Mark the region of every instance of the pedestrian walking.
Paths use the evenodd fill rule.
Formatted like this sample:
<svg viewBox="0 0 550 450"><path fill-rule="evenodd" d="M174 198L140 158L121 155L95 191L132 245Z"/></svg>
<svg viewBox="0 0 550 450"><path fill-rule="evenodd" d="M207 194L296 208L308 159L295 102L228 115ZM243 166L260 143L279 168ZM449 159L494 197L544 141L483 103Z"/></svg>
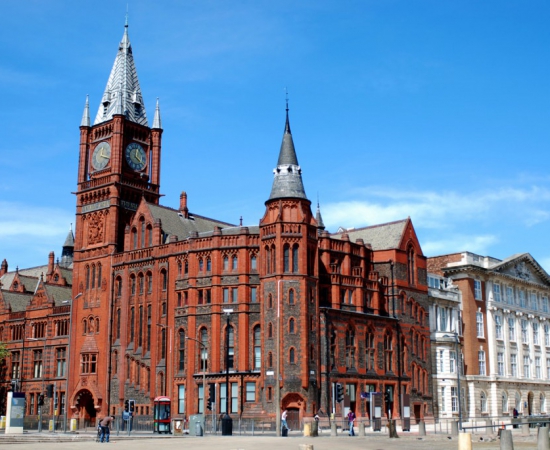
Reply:
<svg viewBox="0 0 550 450"><path fill-rule="evenodd" d="M350 410L347 416L349 428L349 435L351 436L355 436L354 431L354 422L356 417L354 412L352 411L354 410Z"/></svg>

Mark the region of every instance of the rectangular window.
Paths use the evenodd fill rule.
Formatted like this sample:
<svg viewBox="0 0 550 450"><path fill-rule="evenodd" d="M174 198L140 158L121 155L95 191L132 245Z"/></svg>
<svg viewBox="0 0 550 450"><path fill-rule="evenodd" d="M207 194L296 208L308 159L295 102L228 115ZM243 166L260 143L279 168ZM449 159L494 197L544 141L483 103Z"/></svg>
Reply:
<svg viewBox="0 0 550 450"><path fill-rule="evenodd" d="M516 341L515 328L515 319L511 317L509 318L508 319L508 324L509 340L512 341Z"/></svg>
<svg viewBox="0 0 550 450"><path fill-rule="evenodd" d="M517 355L515 354L511 354L510 356L510 360L511 376L516 377L517 377L518 374L517 369Z"/></svg>
<svg viewBox="0 0 550 450"><path fill-rule="evenodd" d="M440 410L441 412L445 412L446 411L445 407L446 401L445 395L446 391L446 388L445 387L441 387L441 393L440 406Z"/></svg>
<svg viewBox="0 0 550 450"><path fill-rule="evenodd" d="M455 373L456 371L456 351L449 351L450 359L450 371L451 373Z"/></svg>
<svg viewBox="0 0 550 450"><path fill-rule="evenodd" d="M33 374L34 378L41 378L42 376L43 365L42 358L42 350L36 350L33 352L34 366L34 372Z"/></svg>
<svg viewBox="0 0 550 450"><path fill-rule="evenodd" d="M485 353L483 350L479 350L481 351L478 351L478 359L479 371L479 375L483 375L482 376L486 375Z"/></svg>
<svg viewBox="0 0 550 450"><path fill-rule="evenodd" d="M238 299L238 288L234 288L231 290L232 296L232 301L233 303L237 303Z"/></svg>
<svg viewBox="0 0 550 450"><path fill-rule="evenodd" d="M546 297L542 297L541 301L542 309L543 312L549 312L548 298Z"/></svg>
<svg viewBox="0 0 550 450"><path fill-rule="evenodd" d="M255 287L251 287L250 294L250 302L252 303L256 303L257 301L257 288Z"/></svg>
<svg viewBox="0 0 550 450"><path fill-rule="evenodd" d="M522 342L525 344L529 343L528 336L528 321L524 319L522 319L521 322L521 326Z"/></svg>
<svg viewBox="0 0 550 450"><path fill-rule="evenodd" d="M474 280L474 289L475 299L477 300L481 300L482 298L481 281L477 280Z"/></svg>
<svg viewBox="0 0 550 450"><path fill-rule="evenodd" d="M21 360L21 353L18 351L14 352L12 352L11 357L11 378L15 380L21 378L20 364Z"/></svg>
<svg viewBox="0 0 550 450"><path fill-rule="evenodd" d="M440 289L440 279L432 276L428 276L428 285L430 288L439 289Z"/></svg>
<svg viewBox="0 0 550 450"><path fill-rule="evenodd" d="M511 305L515 304L514 303L514 292L513 287L509 286L507 286L506 289L506 295L507 303Z"/></svg>
<svg viewBox="0 0 550 450"><path fill-rule="evenodd" d="M550 358L546 358L546 378L549 379L550 379Z"/></svg>
<svg viewBox="0 0 550 450"><path fill-rule="evenodd" d="M441 307L443 308L439 308L440 317L439 318L439 330L442 331L446 331L448 330L447 325L448 327L448 319L447 308Z"/></svg>
<svg viewBox="0 0 550 450"><path fill-rule="evenodd" d="M503 376L505 375L504 370L504 353L500 352L498 352L497 355L497 372L499 376Z"/></svg>
<svg viewBox="0 0 550 450"><path fill-rule="evenodd" d="M529 356L523 356L523 374L524 378L528 379L531 376L530 371L530 360Z"/></svg>
<svg viewBox="0 0 550 450"><path fill-rule="evenodd" d="M198 386L198 395L197 399L198 403L198 410L201 415L204 412L203 409L204 388L202 384Z"/></svg>
<svg viewBox="0 0 550 450"><path fill-rule="evenodd" d="M453 413L458 412L458 391L457 387L451 386L451 403L452 411Z"/></svg>
<svg viewBox="0 0 550 450"><path fill-rule="evenodd" d="M534 345L540 345L539 338L539 323L535 322L532 323L533 337L533 341Z"/></svg>
<svg viewBox="0 0 550 450"><path fill-rule="evenodd" d="M228 303L229 301L229 289L227 288L223 288L223 303Z"/></svg>
<svg viewBox="0 0 550 450"><path fill-rule="evenodd" d="M520 307L525 308L526 306L526 298L525 291L521 289L519 291L519 299Z"/></svg>
<svg viewBox="0 0 550 450"><path fill-rule="evenodd" d="M541 360L540 356L536 356L538 357L535 357L535 378L540 379L542 378L541 361Z"/></svg>
<svg viewBox="0 0 550 450"><path fill-rule="evenodd" d="M56 351L56 376L58 377L62 377L65 375L66 369L66 348L57 348Z"/></svg>
<svg viewBox="0 0 550 450"><path fill-rule="evenodd" d="M545 323L544 328L545 342L545 346L550 346L550 325L546 324Z"/></svg>
<svg viewBox="0 0 550 450"><path fill-rule="evenodd" d="M501 293L500 284L494 284L493 287L493 293L494 301L499 302L501 302Z"/></svg>
<svg viewBox="0 0 550 450"><path fill-rule="evenodd" d="M97 369L97 354L82 354L81 365L81 372L82 374L91 373L96 373Z"/></svg>
<svg viewBox="0 0 550 450"><path fill-rule="evenodd" d="M178 413L181 414L185 414L185 385L178 385Z"/></svg>
<svg viewBox="0 0 550 450"><path fill-rule="evenodd" d="M246 402L255 402L256 400L256 384L253 382L247 382L246 385Z"/></svg>
<svg viewBox="0 0 550 450"><path fill-rule="evenodd" d="M530 298L530 306L533 310L537 311L538 309L538 298L536 293L531 293Z"/></svg>
<svg viewBox="0 0 550 450"><path fill-rule="evenodd" d="M481 312L477 312L476 315L476 319L477 337L479 338L483 338L484 336L483 317L483 313Z"/></svg>
<svg viewBox="0 0 550 450"><path fill-rule="evenodd" d="M238 383L230 383L231 388L230 409L229 413L234 413L238 411ZM221 382L220 387L220 412L225 414L226 410L226 384Z"/></svg>
<svg viewBox="0 0 550 450"><path fill-rule="evenodd" d="M502 317L503 316L497 315L494 316L495 324L495 333L496 339L503 339L502 326Z"/></svg>
<svg viewBox="0 0 550 450"><path fill-rule="evenodd" d="M441 373L445 372L444 367L444 350L440 350L439 353L439 364L440 368L439 369L440 373Z"/></svg>

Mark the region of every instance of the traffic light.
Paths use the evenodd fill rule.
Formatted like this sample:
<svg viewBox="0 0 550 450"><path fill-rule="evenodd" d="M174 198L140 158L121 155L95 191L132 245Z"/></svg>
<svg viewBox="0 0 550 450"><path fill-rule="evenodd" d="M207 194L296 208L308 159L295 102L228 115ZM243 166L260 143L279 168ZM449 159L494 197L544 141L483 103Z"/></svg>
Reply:
<svg viewBox="0 0 550 450"><path fill-rule="evenodd" d="M387 406L388 405L392 402L391 395L389 388L384 394L384 400Z"/></svg>
<svg viewBox="0 0 550 450"><path fill-rule="evenodd" d="M129 412L129 400L125 400L124 405L124 410L125 412Z"/></svg>
<svg viewBox="0 0 550 450"><path fill-rule="evenodd" d="M342 384L338 383L336 385L336 402L338 403L343 401L344 399L344 390Z"/></svg>
<svg viewBox="0 0 550 450"><path fill-rule="evenodd" d="M49 398L53 398L53 394L54 386L53 384L48 384L46 387L46 397Z"/></svg>
<svg viewBox="0 0 550 450"><path fill-rule="evenodd" d="M44 404L44 395L42 394L41 393L38 397L38 406L43 406Z"/></svg>
<svg viewBox="0 0 550 450"><path fill-rule="evenodd" d="M209 387L209 397L207 401L207 409L211 411L212 411L213 403L215 403L215 386L214 384L210 384Z"/></svg>
<svg viewBox="0 0 550 450"><path fill-rule="evenodd" d="M129 401L128 399L129 405L129 410L132 415L135 411L135 400L131 399Z"/></svg>

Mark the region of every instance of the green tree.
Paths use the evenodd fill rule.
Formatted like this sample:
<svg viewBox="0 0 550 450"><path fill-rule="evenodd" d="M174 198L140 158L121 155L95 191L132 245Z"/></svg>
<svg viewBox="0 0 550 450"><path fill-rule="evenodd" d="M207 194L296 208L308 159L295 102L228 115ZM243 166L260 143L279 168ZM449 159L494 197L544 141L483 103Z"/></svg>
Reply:
<svg viewBox="0 0 550 450"><path fill-rule="evenodd" d="M0 364L9 354L9 352L6 344L2 342L0 342Z"/></svg>

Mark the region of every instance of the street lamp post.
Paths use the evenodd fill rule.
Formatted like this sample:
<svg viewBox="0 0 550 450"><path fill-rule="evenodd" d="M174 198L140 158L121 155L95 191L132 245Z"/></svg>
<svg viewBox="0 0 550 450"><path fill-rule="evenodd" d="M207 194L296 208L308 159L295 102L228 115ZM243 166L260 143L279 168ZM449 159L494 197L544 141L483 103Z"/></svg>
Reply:
<svg viewBox="0 0 550 450"><path fill-rule="evenodd" d="M201 351L201 367L203 374L202 387L203 385L203 412L205 419L205 424L206 422L206 389L205 372L206 374L205 360ZM206 345L197 339L186 336L186 340L191 340L197 342L202 348L206 350L207 349ZM205 433L203 433L203 438L205 435Z"/></svg>
<svg viewBox="0 0 550 450"><path fill-rule="evenodd" d="M81 291L71 300L66 300L61 303L70 303L69 333L67 351L67 362L66 385L64 403L64 415L63 432L65 433L67 430L68 406L69 390L69 379L70 371L71 351L72 329L73 303L73 302L83 295Z"/></svg>
<svg viewBox="0 0 550 450"><path fill-rule="evenodd" d="M232 435L232 420L229 414L229 398L230 394L229 379L229 335L230 315L233 311L233 309L224 309L223 311L226 315L226 408L225 415L222 420L222 435Z"/></svg>

